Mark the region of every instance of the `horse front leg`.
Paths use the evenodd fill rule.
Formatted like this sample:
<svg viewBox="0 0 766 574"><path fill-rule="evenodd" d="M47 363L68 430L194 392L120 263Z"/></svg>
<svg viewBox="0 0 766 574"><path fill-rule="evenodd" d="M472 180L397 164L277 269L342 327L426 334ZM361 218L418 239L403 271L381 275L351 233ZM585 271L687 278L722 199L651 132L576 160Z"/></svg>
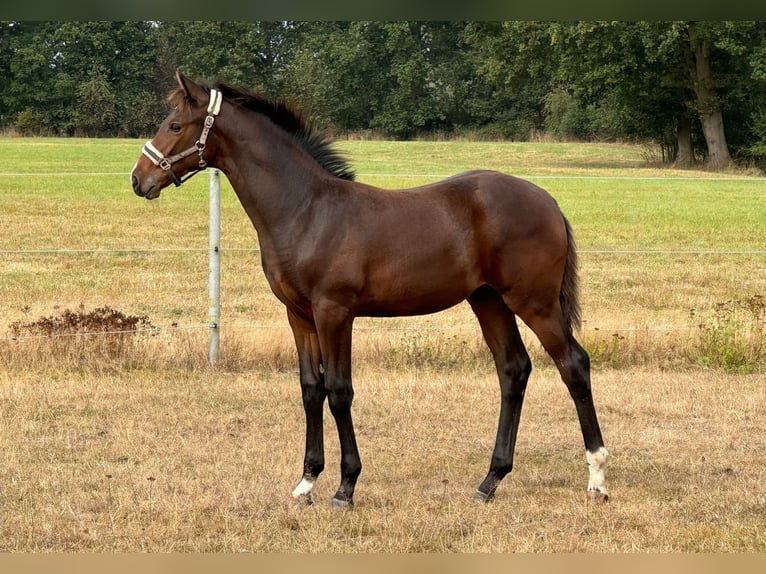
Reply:
<svg viewBox="0 0 766 574"><path fill-rule="evenodd" d="M351 408L354 394L351 377L351 346L353 317L345 308L328 303L316 305L315 316L324 365L325 388L331 413L335 419L341 450L341 480L340 485L332 500L332 506L338 508L353 508L353 496L357 480L361 472L362 466L357 446L351 412Z"/></svg>
<svg viewBox="0 0 766 574"><path fill-rule="evenodd" d="M294 335L299 361L299 373L306 423L305 452L302 478L292 492L294 503L299 506L313 504L313 490L315 482L324 468L323 415L324 402L326 396L318 336L312 324L288 311L288 317Z"/></svg>

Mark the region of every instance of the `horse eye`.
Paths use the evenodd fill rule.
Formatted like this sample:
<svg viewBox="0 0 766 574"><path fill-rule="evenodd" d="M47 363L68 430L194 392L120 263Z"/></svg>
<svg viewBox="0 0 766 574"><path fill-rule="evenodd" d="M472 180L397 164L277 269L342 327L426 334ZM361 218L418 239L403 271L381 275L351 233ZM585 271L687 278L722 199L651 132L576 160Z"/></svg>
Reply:
<svg viewBox="0 0 766 574"><path fill-rule="evenodd" d="M181 131L182 127L181 125L177 123L172 123L169 128L171 132L178 133Z"/></svg>

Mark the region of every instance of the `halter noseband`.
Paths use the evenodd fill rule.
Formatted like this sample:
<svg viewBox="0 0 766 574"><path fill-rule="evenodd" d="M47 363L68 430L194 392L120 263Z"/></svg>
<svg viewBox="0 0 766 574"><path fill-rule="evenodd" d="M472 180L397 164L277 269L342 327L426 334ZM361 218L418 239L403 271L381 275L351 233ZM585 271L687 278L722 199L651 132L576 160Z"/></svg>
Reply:
<svg viewBox="0 0 766 574"><path fill-rule="evenodd" d="M208 114L204 122L204 126L201 135L194 145L184 151L169 157L165 157L149 140L144 146L142 152L145 155L151 160L153 164L165 170L171 180L176 186L180 186L184 182L200 171L206 168L207 164L203 157L203 153L206 145L206 140L215 120L215 117L219 114L223 98L221 92L215 89L211 89L210 100L207 110ZM183 178L179 179L172 170L172 164L177 162L195 153L199 155L198 169L189 173Z"/></svg>

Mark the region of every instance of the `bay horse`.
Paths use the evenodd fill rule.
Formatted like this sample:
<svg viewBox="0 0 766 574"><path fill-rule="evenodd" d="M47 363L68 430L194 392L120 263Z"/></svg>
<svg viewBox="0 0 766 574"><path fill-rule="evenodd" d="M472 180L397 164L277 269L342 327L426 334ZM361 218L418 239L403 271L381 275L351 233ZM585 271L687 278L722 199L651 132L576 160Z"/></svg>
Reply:
<svg viewBox="0 0 766 574"><path fill-rule="evenodd" d="M341 480L331 506L352 507L355 487L362 468L352 420L352 326L356 316L388 317L434 313L467 300L476 316L496 366L501 396L498 430L488 473L473 495L476 501L491 501L501 480L511 471L519 421L531 364L516 322L517 315L532 330L554 362L575 404L584 440L589 471L587 498L598 503L608 499L605 478L608 455L601 435L591 391L589 356L572 335L580 321L576 251L570 225L549 193L527 181L493 171L469 171L435 183L404 190L387 190L356 182L348 161L299 114L284 104L220 82L215 88L196 83L177 71L178 88L167 98L173 107L151 142L147 142L131 174L132 189L138 196L154 200L169 183L177 184L209 165L224 172L258 234L263 270L274 295L284 304L296 345L305 421L305 453L302 478L292 492L296 504L312 504L314 483L324 468L323 408L326 399L337 427L341 451Z"/></svg>

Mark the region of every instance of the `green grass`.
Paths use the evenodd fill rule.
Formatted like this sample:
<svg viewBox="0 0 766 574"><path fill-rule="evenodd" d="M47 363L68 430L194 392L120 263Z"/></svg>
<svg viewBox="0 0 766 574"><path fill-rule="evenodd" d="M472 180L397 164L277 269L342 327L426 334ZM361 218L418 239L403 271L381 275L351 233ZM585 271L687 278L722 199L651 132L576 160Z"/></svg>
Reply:
<svg viewBox="0 0 766 574"><path fill-rule="evenodd" d="M140 152L143 141L137 140L71 138L0 138L0 148L4 155L4 163L2 173L98 173L121 172L128 173Z"/></svg>
<svg viewBox="0 0 766 574"><path fill-rule="evenodd" d="M341 142L340 147L348 152L351 157L361 157L357 165L360 173L381 174L401 173L412 174L449 174L470 169L495 169L521 175L532 173L560 173L577 174L584 170L617 170L643 167L640 149L634 146L563 144L500 143L484 142L426 142L350 142ZM372 146L375 151L372 155L368 152Z"/></svg>
<svg viewBox="0 0 766 574"><path fill-rule="evenodd" d="M527 177L552 192L575 225L581 249L763 249L766 243L763 232L766 209L766 180L728 174L643 168L639 147L618 145L415 142L370 142L342 141L338 146L347 151L362 181L390 188L417 185L470 168L489 168ZM25 173L54 174L37 177L0 175L5 213L14 218L48 218L53 231L58 224L77 225L79 219L91 229L95 223L106 229L95 246L114 247L103 242L110 238L117 242L132 240L132 246L145 246L158 240L191 241L204 246L205 219L207 175L201 174L178 190L169 189L158 203L142 204L130 191L127 175L140 152L140 140L35 139L0 139L0 150L6 160L0 174ZM224 218L237 226L223 238L238 246L243 236L254 236L232 192L224 184L223 199ZM149 235L159 214L163 223L184 224L185 234ZM5 239L8 247L43 243L45 238L31 238L23 234ZM74 178L75 173L116 174ZM74 239L84 234L62 232ZM130 227L144 232L130 234ZM136 225L148 216L150 221Z"/></svg>

